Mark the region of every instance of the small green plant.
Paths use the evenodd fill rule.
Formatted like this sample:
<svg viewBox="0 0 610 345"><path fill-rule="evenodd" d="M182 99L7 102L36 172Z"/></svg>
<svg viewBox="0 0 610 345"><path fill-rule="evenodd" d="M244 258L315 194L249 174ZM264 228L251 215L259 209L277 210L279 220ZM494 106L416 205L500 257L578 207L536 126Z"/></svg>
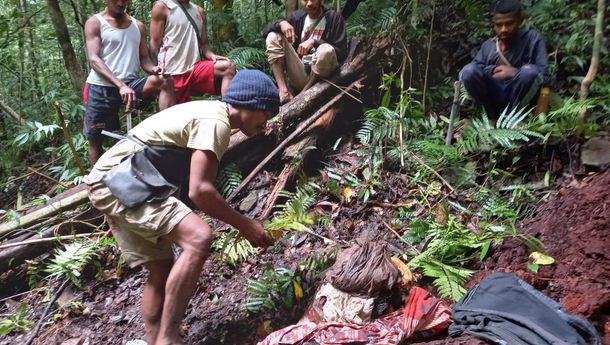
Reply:
<svg viewBox="0 0 610 345"><path fill-rule="evenodd" d="M305 230L308 226L316 223L316 217L309 210L316 200L318 186L312 183L304 183L296 189L295 193L285 192L281 192L281 195L289 198L285 204L278 206L280 208L271 221L265 224L265 229L272 231L277 230L288 230L301 231Z"/></svg>
<svg viewBox="0 0 610 345"><path fill-rule="evenodd" d="M257 254L257 249L252 246L249 241L244 238L239 232L238 230L232 228L230 231L222 233L212 246L220 255L220 259L234 266L252 256Z"/></svg>
<svg viewBox="0 0 610 345"><path fill-rule="evenodd" d="M487 151L498 145L504 148L512 149L516 148L518 143L528 142L530 138L535 137L545 139L542 135L534 131L530 130L522 124L523 120L528 116L529 112L524 108L519 109L515 108L509 111L507 107L501 114L494 126L485 113L478 119L473 119L470 123L464 130L458 144L463 152L472 152Z"/></svg>
<svg viewBox="0 0 610 345"><path fill-rule="evenodd" d="M238 166L234 163L229 163L221 170L216 179L216 187L219 192L226 198L239 186L243 179L241 171Z"/></svg>
<svg viewBox="0 0 610 345"><path fill-rule="evenodd" d="M26 319L27 313L27 308L28 304L26 302L22 302L14 313L5 319L0 319L0 335L6 334L12 331L21 332L26 332L30 330L34 324L34 322L30 320Z"/></svg>
<svg viewBox="0 0 610 345"><path fill-rule="evenodd" d="M54 124L44 125L37 121L27 121L25 125L22 128L22 132L14 139L14 143L20 146L25 145L29 143L37 143L51 137L56 129L59 129L60 127Z"/></svg>
<svg viewBox="0 0 610 345"><path fill-rule="evenodd" d="M58 278L61 279L66 278L70 279L74 284L80 288L82 288L80 278L82 269L86 266L85 265L97 256L96 249L98 248L97 243L89 240L78 240L65 245L63 249L58 248L54 252L54 256L44 270L45 272L49 273L48 279Z"/></svg>
<svg viewBox="0 0 610 345"><path fill-rule="evenodd" d="M278 303L287 308L291 308L296 298L302 298L301 278L288 268L273 268L270 264L266 264L264 268L263 277L257 280L249 280L247 290L247 300L243 307L252 314L259 313L265 310L276 310Z"/></svg>

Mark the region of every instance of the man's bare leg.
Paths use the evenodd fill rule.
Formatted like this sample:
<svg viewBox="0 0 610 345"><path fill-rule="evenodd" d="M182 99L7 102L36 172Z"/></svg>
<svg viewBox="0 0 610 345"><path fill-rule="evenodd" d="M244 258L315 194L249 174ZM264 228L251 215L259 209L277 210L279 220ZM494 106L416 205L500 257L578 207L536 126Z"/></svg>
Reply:
<svg viewBox="0 0 610 345"><path fill-rule="evenodd" d="M93 167L103 153L102 144L103 140L101 136L97 136L99 137L93 137L89 138L88 149L88 159L91 167L92 166Z"/></svg>
<svg viewBox="0 0 610 345"><path fill-rule="evenodd" d="M232 79L236 73L236 65L232 61L226 60L217 60L214 64L214 76L215 80L221 79L221 95L224 95Z"/></svg>
<svg viewBox="0 0 610 345"><path fill-rule="evenodd" d="M306 84L301 92L306 90L308 89L320 80L320 76L312 71L311 70L310 75L307 84Z"/></svg>
<svg viewBox="0 0 610 345"><path fill-rule="evenodd" d="M173 260L159 260L143 264L149 272L147 281L143 289L142 300L142 306L141 306L143 317L145 323L146 337L147 344L154 345L158 335L165 297L165 293L166 283L171 269L173 265Z"/></svg>
<svg viewBox="0 0 610 345"><path fill-rule="evenodd" d="M194 213L190 213L176 225L170 233L161 239L175 243L182 248L182 252L172 267L167 280L165 291L165 297L159 332L157 338L156 345L172 345L183 344L180 335L180 328L182 319L189 301L193 294L204 263L208 255L212 242L212 232L210 227Z"/></svg>
<svg viewBox="0 0 610 345"><path fill-rule="evenodd" d="M288 102L295 97L291 94L287 85L284 73L285 71L285 59L283 58L279 58L273 63L271 65L272 72L277 83L280 96L281 103L284 104Z"/></svg>
<svg viewBox="0 0 610 345"><path fill-rule="evenodd" d="M170 77L164 77L162 78L156 75L153 75L148 77L142 91L142 98L151 98L159 96L159 109L163 110L174 105L175 103L173 84L173 80L170 75Z"/></svg>

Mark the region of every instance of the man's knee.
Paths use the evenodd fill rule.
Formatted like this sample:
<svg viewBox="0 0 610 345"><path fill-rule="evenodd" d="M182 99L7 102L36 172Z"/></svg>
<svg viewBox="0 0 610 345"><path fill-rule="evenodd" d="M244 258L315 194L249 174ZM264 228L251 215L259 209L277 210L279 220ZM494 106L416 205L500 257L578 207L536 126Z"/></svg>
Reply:
<svg viewBox="0 0 610 345"><path fill-rule="evenodd" d="M527 64L522 66L519 70L518 77L520 81L527 84L531 84L536 79L540 72L538 68L538 67L535 66L530 64Z"/></svg>
<svg viewBox="0 0 610 345"><path fill-rule="evenodd" d="M266 46L268 50L271 47L282 46L282 41L284 38L282 34L274 32L271 32L267 35L266 40Z"/></svg>
<svg viewBox="0 0 610 345"><path fill-rule="evenodd" d="M279 59L284 57L284 44L283 40L286 40L282 34L274 32L270 32L266 38L266 53L268 61L271 64L275 63Z"/></svg>
<svg viewBox="0 0 610 345"><path fill-rule="evenodd" d="M483 71L481 67L474 63L469 63L463 67L459 74L459 78L462 83L469 83L478 80L483 75Z"/></svg>
<svg viewBox="0 0 610 345"><path fill-rule="evenodd" d="M338 63L335 50L333 46L325 43L320 45L317 49L312 64L312 70L317 74L323 77L327 77L338 67Z"/></svg>

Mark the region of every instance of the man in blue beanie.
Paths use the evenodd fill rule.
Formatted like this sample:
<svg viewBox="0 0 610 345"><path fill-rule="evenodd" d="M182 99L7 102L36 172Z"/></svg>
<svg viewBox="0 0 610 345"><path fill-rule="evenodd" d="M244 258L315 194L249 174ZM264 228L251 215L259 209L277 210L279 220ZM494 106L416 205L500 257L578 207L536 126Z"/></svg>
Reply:
<svg viewBox="0 0 610 345"><path fill-rule="evenodd" d="M278 90L269 76L257 70L244 70L236 74L221 101L194 101L173 106L147 118L129 132L131 139L122 139L101 157L85 180L89 187L89 195L92 205L104 213L126 260L132 267L143 265L149 272L142 298L142 311L145 324L147 344L154 345L183 344L180 333L181 321L189 301L194 292L204 262L209 253L213 237L211 227L180 200L173 196L161 198L152 191L146 200L140 200L136 206L126 206L118 192L111 191L113 170L119 169L122 160L129 161L134 151L153 148L158 159L148 159L166 181L176 181L176 171L183 171L190 201L207 214L237 228L246 239L256 247L270 246L274 241L265 231L260 221L251 219L234 210L215 189L214 184L220 160L228 147L231 129L239 129L248 137L263 130L268 119L277 113L280 105ZM167 153L177 149L186 151L183 161ZM183 250L176 260L171 247L173 243ZM128 189L139 181L119 181Z"/></svg>
<svg viewBox="0 0 610 345"><path fill-rule="evenodd" d="M496 36L485 41L472 63L465 66L460 73L460 79L468 92L476 101L483 105L487 114L492 118L497 118L506 107L510 110L530 105L541 86L546 82L547 76L548 57L544 40L541 34L534 30L520 29L523 19L521 5L519 0L498 0L493 8L491 20Z"/></svg>

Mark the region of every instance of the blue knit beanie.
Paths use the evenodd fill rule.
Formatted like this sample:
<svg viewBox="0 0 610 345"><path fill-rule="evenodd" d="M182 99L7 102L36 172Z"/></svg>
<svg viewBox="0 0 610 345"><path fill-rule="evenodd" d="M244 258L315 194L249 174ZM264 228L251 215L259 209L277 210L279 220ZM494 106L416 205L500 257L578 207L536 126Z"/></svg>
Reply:
<svg viewBox="0 0 610 345"><path fill-rule="evenodd" d="M278 113L280 104L279 92L271 78L264 73L258 70L241 70L236 73L222 99L222 101L237 107L247 108L251 109L271 111L274 115Z"/></svg>

